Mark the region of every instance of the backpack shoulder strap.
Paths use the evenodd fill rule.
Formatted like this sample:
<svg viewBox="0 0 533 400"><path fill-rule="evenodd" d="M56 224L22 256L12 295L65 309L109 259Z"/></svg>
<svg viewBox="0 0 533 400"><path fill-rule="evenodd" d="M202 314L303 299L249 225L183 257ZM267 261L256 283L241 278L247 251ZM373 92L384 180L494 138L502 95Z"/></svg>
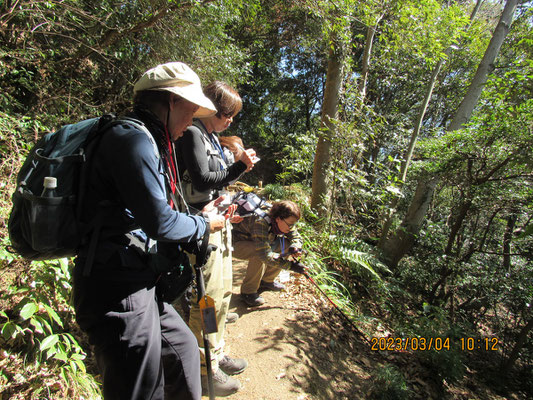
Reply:
<svg viewBox="0 0 533 400"><path fill-rule="evenodd" d="M113 114L105 114L101 119L93 137L99 136L116 125L125 124L132 126L145 133L153 147L157 159L160 159L160 154L156 143L153 137L143 122L129 117L124 117L118 118ZM88 256L83 271L83 275L87 278L90 274L96 252L96 245L98 241L103 223L103 217L102 212L98 212L94 221L93 222L93 228L89 244ZM80 216L82 205L80 201L78 212ZM84 190L84 185L80 185L80 189Z"/></svg>
<svg viewBox="0 0 533 400"><path fill-rule="evenodd" d="M197 125L192 125L199 130L201 134L201 138L204 144L205 150L208 158L215 159L215 161L219 163L222 169L226 169L228 166L219 150L216 147L217 145L220 146L217 136L213 133L212 134L208 133L202 123L200 122L201 126ZM214 135L212 139L210 135Z"/></svg>
<svg viewBox="0 0 533 400"><path fill-rule="evenodd" d="M110 129L115 126L123 124L132 126L146 134L147 137L152 145L155 154L158 159L160 158L159 150L155 141L152 135L143 122L139 120L129 117L120 117L106 123L101 129L103 131Z"/></svg>

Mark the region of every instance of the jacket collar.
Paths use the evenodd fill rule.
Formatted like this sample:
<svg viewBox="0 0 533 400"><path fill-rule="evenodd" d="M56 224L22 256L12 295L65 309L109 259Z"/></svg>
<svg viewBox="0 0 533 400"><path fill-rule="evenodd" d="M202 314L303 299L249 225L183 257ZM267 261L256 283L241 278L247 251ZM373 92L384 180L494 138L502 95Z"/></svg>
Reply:
<svg viewBox="0 0 533 400"><path fill-rule="evenodd" d="M133 111L132 116L142 121L146 126L154 138L154 139L159 146L164 142L165 134L165 126L163 122L150 110L144 107L140 106L136 106Z"/></svg>

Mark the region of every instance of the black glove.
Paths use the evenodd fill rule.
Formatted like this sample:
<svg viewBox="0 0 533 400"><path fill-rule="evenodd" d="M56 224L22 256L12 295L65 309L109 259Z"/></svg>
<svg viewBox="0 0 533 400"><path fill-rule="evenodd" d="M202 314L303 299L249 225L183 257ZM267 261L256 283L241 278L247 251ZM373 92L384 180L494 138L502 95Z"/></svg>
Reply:
<svg viewBox="0 0 533 400"><path fill-rule="evenodd" d="M301 248L293 247L291 246L289 249L289 255L295 253L301 253L302 251L302 249Z"/></svg>
<svg viewBox="0 0 533 400"><path fill-rule="evenodd" d="M292 261L291 264L290 271L295 272L300 274L304 274L306 272L307 268L300 262L296 261Z"/></svg>

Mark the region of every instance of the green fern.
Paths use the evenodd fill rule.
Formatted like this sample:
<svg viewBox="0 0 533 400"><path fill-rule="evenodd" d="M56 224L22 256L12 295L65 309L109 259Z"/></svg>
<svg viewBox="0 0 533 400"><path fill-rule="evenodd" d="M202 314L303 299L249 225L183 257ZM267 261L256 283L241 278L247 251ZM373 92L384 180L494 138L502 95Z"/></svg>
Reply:
<svg viewBox="0 0 533 400"><path fill-rule="evenodd" d="M362 268L370 273L372 277L376 279L377 281L382 282L382 278L376 271L372 265L372 262L374 262L368 254L355 250L343 247L339 247L337 253L336 258L341 262L349 266L351 270L357 271Z"/></svg>
<svg viewBox="0 0 533 400"><path fill-rule="evenodd" d="M392 273L389 269L367 250L367 246L361 242L355 241L349 237L349 234L342 236L331 235L329 238L330 247L330 253L333 258L343 264L349 267L352 272L358 275L363 271L367 272L371 278L381 284L383 282L380 273Z"/></svg>

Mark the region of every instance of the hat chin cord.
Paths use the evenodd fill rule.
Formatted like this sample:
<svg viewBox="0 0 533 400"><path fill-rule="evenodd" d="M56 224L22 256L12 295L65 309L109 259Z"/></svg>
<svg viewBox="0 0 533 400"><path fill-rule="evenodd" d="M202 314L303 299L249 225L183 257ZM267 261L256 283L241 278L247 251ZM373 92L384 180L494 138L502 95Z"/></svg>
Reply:
<svg viewBox="0 0 533 400"><path fill-rule="evenodd" d="M165 132L168 138L170 138L170 134L168 128L169 124L170 112L170 104L169 104L167 109L167 113L165 127Z"/></svg>

